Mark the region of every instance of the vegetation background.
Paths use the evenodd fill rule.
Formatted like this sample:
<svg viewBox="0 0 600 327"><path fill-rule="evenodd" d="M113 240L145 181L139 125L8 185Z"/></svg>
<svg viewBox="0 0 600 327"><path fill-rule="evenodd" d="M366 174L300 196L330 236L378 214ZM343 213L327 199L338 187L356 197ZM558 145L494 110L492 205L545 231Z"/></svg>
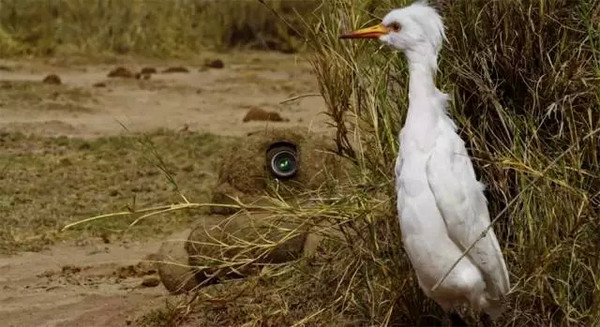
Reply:
<svg viewBox="0 0 600 327"><path fill-rule="evenodd" d="M441 57L438 85L453 97L451 112L475 162L478 174L486 185L491 215L498 218L495 226L509 266L512 285L509 308L501 324L525 326L599 325L600 321L599 257L598 252L600 188L599 150L600 106L600 46L600 1L507 1L439 1L435 3L444 17L448 39ZM355 160L361 168L360 183L367 183L378 189L382 186L393 203L393 167L397 146L397 134L407 108L407 72L405 63L387 49L379 49L379 44L362 42L348 43L336 39L339 31L363 26L377 21L390 8L406 4L410 1L330 1L321 16L319 28L312 30L311 39L316 49L315 66L324 96L338 125L338 143L340 152ZM361 198L355 209L365 209L365 202L373 205L364 212L364 230L370 230L374 237L361 246L361 252L371 249L358 266L367 268L352 282L353 288L371 295L361 296L364 318L376 325L401 323L420 324L431 310L428 301L422 299L412 278L398 273L397 263L391 261L401 256L401 250L384 251L398 238L393 217L383 219L378 211L382 198L374 196L371 202ZM392 310L392 322L383 319ZM391 202L385 211L393 214ZM349 224L357 224L356 219L349 219Z"/></svg>
<svg viewBox="0 0 600 327"><path fill-rule="evenodd" d="M136 54L145 56L176 57L192 56L206 49L226 50L235 47L292 52L302 48L301 40L294 30L277 18L257 1L173 0L60 0L54 1L32 0L1 0L0 5L0 56L81 54L90 55ZM306 14L316 7L315 1L292 0L288 1L269 1L270 5L298 29L302 26L300 17L295 12Z"/></svg>
<svg viewBox="0 0 600 327"><path fill-rule="evenodd" d="M337 125L336 152L352 161L357 169L339 189L340 199L332 203L325 194L313 194L323 200L311 208L279 204L286 214L298 217L327 217L346 237L332 238L316 260L318 268L307 265L283 268L262 278L263 293L254 295L260 305L240 303L227 319L239 319L250 325L272 324L327 325L423 325L438 322L444 314L420 292L401 247L394 209L393 165L398 146L397 135L407 108L407 69L401 57L373 42L341 42L338 33L375 22L390 9L411 2L402 0L267 1L279 17L256 1L224 1L0 0L0 56L116 55L129 54L164 57L186 57L209 48L225 51L248 48L289 52L300 51L311 60L333 123ZM432 1L444 17L449 39L441 55L439 86L453 96L451 112L475 162L478 175L486 183L491 215L499 217L495 229L504 251L513 284L507 312L498 324L508 326L599 326L600 318L600 0L524 0L480 1Z"/></svg>

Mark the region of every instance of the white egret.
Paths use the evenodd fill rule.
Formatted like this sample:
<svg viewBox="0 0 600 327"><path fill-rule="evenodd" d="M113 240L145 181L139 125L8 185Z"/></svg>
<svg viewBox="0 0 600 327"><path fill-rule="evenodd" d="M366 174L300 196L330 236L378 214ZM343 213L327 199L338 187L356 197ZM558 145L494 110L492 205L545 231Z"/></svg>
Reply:
<svg viewBox="0 0 600 327"><path fill-rule="evenodd" d="M448 115L447 106L448 96L436 88L434 78L437 68L438 54L445 36L442 19L434 9L423 3L416 3L406 7L390 11L379 25L355 31L340 37L345 38L375 38L403 52L409 64L409 104L405 124L399 135L400 147L395 169L398 212L404 247L418 278L419 285L427 296L433 299L447 312L460 306L467 305L494 318L503 312L503 299L509 290L509 276L495 233L490 229L454 267L451 273L447 274L466 249L479 239L490 223L486 199L483 193L484 186L477 180L463 141L456 132L456 126Z"/></svg>

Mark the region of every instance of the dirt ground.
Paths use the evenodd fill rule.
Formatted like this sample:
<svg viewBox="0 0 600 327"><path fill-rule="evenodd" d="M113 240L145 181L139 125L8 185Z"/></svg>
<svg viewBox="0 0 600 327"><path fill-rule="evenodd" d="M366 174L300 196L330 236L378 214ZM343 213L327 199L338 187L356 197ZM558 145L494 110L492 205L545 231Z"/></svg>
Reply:
<svg viewBox="0 0 600 327"><path fill-rule="evenodd" d="M220 135L242 135L265 126L264 122L242 122L246 112L253 108L275 111L288 121L272 123L282 127L307 126L315 130L325 130L324 104L321 97L309 96L281 103L296 97L318 93L315 80L310 73L310 65L297 56L268 53L238 53L219 56L225 64L222 69L204 67L200 64L127 59L118 64L102 64L90 65L49 60L32 62L24 61L13 62L0 60L0 75L1 87L10 94L0 98L0 128L6 131L16 131L54 136L59 135L88 138L119 134L126 128L132 132L147 131L159 128L208 132ZM152 74L150 80L140 80L133 78L108 78L107 73L119 65L136 73L145 67L155 68L159 74ZM47 74L58 74L63 85L39 85ZM189 73L162 73L165 69L182 65L188 69ZM103 87L93 87L98 83L103 83Z"/></svg>
<svg viewBox="0 0 600 327"><path fill-rule="evenodd" d="M150 264L140 264L140 260L159 248L158 240L140 243L105 244L101 243L55 245L39 253L27 252L11 256L0 257L0 315L3 326L123 326L134 321L147 310L162 305L166 295L162 287L156 286L157 278L155 271Z"/></svg>
<svg viewBox="0 0 600 327"><path fill-rule="evenodd" d="M0 143L4 150L0 157L0 222L3 230L0 239L6 246L0 246L0 320L3 326L123 326L133 324L152 309L163 307L168 294L156 281L155 269L145 261L151 260L165 234L186 225L185 219L163 231L158 224L142 233L145 237L137 238L114 231L123 226L100 225L99 230L83 228L65 236L57 231L64 223L120 208L130 194L143 194L138 197L148 203L168 200L169 189L162 184L148 181L163 178L128 151L119 152L134 134L168 130L152 137L159 144L158 151L167 156L187 189L200 194L214 178L214 171L204 162L214 159L221 142L198 136L208 132L218 137L241 136L269 125L285 127L296 126L327 133L325 106L320 96L313 96L318 90L308 64L297 56L268 53L237 53L217 56L224 61L224 68L203 68L201 61L167 62L144 59L122 58L117 62L92 64L73 59L0 61ZM154 67L159 71L147 80L131 78L107 78L108 71L122 65L135 72L144 67ZM252 107L279 113L284 122L242 121L245 115ZM41 82L47 74L57 74L63 84L45 84ZM185 66L189 73L160 73L172 66ZM198 142L206 146L199 151Z"/></svg>

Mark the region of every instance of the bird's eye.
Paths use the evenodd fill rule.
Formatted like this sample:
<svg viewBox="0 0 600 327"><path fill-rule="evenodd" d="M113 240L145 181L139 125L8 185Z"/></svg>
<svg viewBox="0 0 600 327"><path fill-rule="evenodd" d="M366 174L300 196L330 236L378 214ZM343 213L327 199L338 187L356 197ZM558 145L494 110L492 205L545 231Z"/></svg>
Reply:
<svg viewBox="0 0 600 327"><path fill-rule="evenodd" d="M391 23L388 27L390 29L395 32L399 32L401 29L401 25L399 23L395 22Z"/></svg>

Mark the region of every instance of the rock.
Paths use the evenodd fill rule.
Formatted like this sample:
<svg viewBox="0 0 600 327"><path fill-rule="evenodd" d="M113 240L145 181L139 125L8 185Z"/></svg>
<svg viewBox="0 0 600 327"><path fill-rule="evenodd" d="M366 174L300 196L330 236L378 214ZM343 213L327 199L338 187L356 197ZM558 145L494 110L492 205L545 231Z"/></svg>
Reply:
<svg viewBox="0 0 600 327"><path fill-rule="evenodd" d="M154 253L146 256L143 260L139 262L136 266L137 271L143 276L155 274L158 272L158 264L161 260L161 258L158 253Z"/></svg>
<svg viewBox="0 0 600 327"><path fill-rule="evenodd" d="M289 121L289 120L282 118L279 113L267 111L260 108L251 108L246 114L243 119L243 122L254 121L267 121L278 122Z"/></svg>
<svg viewBox="0 0 600 327"><path fill-rule="evenodd" d="M196 274L197 281L206 285L218 282L223 279L231 279L242 278L255 273L265 264L271 263L275 264L288 262L299 259L303 254L304 244L308 234L308 227L300 226L299 221L291 221L287 218L274 217L271 213L239 212L232 216L207 216L200 219L198 225L192 230L186 248L189 255L189 262L191 266L202 267L215 267L203 269ZM232 266L218 270L216 266L223 262L229 262ZM254 243L254 247L247 245Z"/></svg>
<svg viewBox="0 0 600 327"><path fill-rule="evenodd" d="M141 69L140 73L143 75L147 75L156 74L157 72L156 68L150 67L145 67Z"/></svg>
<svg viewBox="0 0 600 327"><path fill-rule="evenodd" d="M188 292L194 289L198 284L195 278L195 270L189 264L189 256L186 250L186 244L191 231L190 229L171 235L162 245L159 251L159 256L158 271L161 281L167 290L173 294L178 294Z"/></svg>
<svg viewBox="0 0 600 327"><path fill-rule="evenodd" d="M118 67L114 69L107 75L107 76L111 78L131 78L135 77L135 74L130 70L124 67Z"/></svg>
<svg viewBox="0 0 600 327"><path fill-rule="evenodd" d="M82 269L81 268L73 265L65 265L67 266L63 266L61 270L63 275L69 275L73 274L80 273Z"/></svg>
<svg viewBox="0 0 600 327"><path fill-rule="evenodd" d="M152 76L148 74L136 73L135 76L136 79L141 80L149 80L151 77Z"/></svg>
<svg viewBox="0 0 600 327"><path fill-rule="evenodd" d="M224 63L223 61L219 59L214 59L216 60L206 60L204 64L205 67L210 68L220 69L224 68Z"/></svg>
<svg viewBox="0 0 600 327"><path fill-rule="evenodd" d="M48 84L54 85L58 85L62 84L62 82L59 76L55 74L49 74L51 75L47 75L43 80L43 83Z"/></svg>
<svg viewBox="0 0 600 327"><path fill-rule="evenodd" d="M164 72L161 73L189 73L189 71L186 67L180 66L173 66L175 67L170 67L162 71Z"/></svg>
<svg viewBox="0 0 600 327"><path fill-rule="evenodd" d="M156 277L147 277L142 281L141 286L146 287L155 287L159 285L160 284L160 280Z"/></svg>
<svg viewBox="0 0 600 327"><path fill-rule="evenodd" d="M107 86L106 83L102 82L98 82L94 84L93 83L93 87L100 88L106 87Z"/></svg>

